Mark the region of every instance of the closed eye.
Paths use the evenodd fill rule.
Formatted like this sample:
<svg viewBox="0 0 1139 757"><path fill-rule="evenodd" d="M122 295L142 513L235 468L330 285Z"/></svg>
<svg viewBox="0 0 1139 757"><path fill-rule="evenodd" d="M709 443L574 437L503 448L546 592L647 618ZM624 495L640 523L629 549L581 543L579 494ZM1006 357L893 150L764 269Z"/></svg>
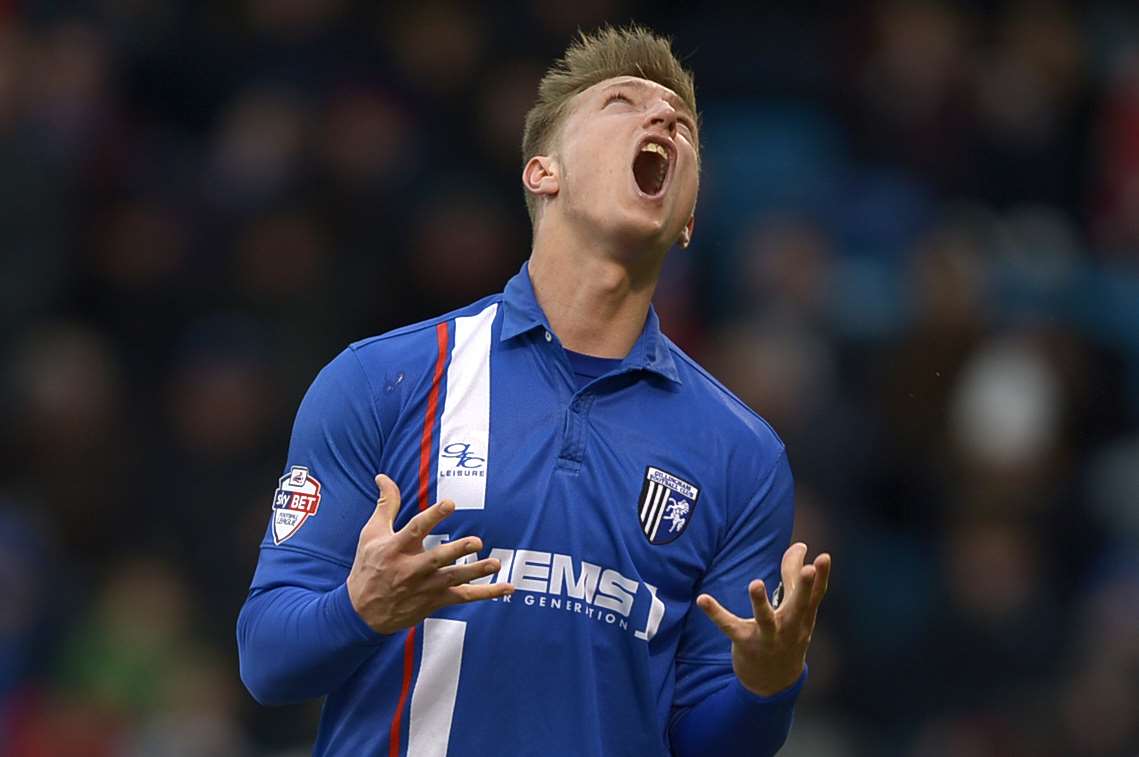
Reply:
<svg viewBox="0 0 1139 757"><path fill-rule="evenodd" d="M603 107L615 101L622 101L628 104L632 104L631 99L621 92L613 92L606 99Z"/></svg>

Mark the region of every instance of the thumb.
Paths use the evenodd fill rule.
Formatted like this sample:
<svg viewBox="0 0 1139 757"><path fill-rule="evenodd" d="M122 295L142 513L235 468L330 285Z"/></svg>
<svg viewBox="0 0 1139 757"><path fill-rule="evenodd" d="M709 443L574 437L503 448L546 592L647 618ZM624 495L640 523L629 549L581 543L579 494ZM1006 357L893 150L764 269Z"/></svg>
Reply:
<svg viewBox="0 0 1139 757"><path fill-rule="evenodd" d="M377 524L389 534L393 532L393 525L401 503L401 497L399 488L391 478L384 474L378 474L375 478L375 482L380 492L375 511L371 517L368 525Z"/></svg>

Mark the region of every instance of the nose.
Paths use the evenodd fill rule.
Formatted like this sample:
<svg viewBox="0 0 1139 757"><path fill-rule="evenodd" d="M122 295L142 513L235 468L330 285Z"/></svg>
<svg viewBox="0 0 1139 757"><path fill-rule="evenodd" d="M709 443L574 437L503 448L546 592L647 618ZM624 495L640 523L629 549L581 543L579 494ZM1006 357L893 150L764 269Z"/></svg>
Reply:
<svg viewBox="0 0 1139 757"><path fill-rule="evenodd" d="M649 129L656 128L662 128L671 136L675 136L677 125L678 115L676 110L670 103L663 99L656 99L649 107L646 112L646 125Z"/></svg>

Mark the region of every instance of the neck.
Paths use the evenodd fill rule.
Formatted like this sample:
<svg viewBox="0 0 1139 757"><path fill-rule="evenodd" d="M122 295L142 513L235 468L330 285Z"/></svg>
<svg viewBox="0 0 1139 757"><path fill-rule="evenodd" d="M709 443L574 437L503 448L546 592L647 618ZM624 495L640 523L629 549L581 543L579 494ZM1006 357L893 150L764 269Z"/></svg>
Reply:
<svg viewBox="0 0 1139 757"><path fill-rule="evenodd" d="M621 358L627 356L642 331L667 250L647 251L632 256L628 250L612 249L595 239L582 238L564 227L560 229L542 228L541 223L536 234L529 264L529 273L537 299L563 346L573 351L600 357Z"/></svg>

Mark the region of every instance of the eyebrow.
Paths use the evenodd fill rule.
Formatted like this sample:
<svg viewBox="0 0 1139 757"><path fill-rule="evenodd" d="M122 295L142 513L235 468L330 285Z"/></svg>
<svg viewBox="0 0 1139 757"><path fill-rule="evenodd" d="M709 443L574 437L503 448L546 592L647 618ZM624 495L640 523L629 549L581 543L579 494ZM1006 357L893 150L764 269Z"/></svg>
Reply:
<svg viewBox="0 0 1139 757"><path fill-rule="evenodd" d="M696 120L695 115L678 95L669 90L665 92L665 99L669 101L677 110L682 112L695 126ZM651 85L645 82L637 80L631 80L629 81L619 82L607 85L600 91L604 93L616 88L627 87L642 90L656 90Z"/></svg>

